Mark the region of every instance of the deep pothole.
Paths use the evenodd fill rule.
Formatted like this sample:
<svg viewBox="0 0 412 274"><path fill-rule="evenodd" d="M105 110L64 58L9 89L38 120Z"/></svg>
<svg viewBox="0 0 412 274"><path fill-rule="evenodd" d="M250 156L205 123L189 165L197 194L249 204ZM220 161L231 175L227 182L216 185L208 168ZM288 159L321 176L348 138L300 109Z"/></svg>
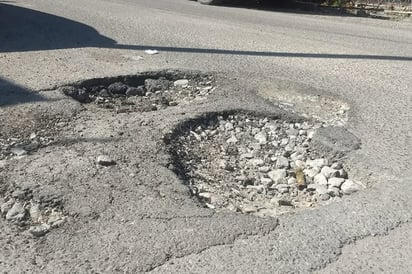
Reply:
<svg viewBox="0 0 412 274"><path fill-rule="evenodd" d="M274 216L284 213L327 204L366 187L360 182L348 177L348 173L340 158L320 152L312 143L313 138L325 124L308 121L290 121L279 118L239 111L240 112L210 113L180 124L171 135L165 138L173 159L173 167L177 173L188 185L191 191L204 205L217 211L231 211L255 214L259 216Z"/></svg>
<svg viewBox="0 0 412 274"><path fill-rule="evenodd" d="M154 111L176 106L181 105L189 104L194 101L205 99L207 95L213 91L215 87L214 77L212 75L193 72L167 71L162 71L158 72L147 72L134 75L122 76L87 80L59 88L67 95L82 103L88 104L91 103L96 105L101 108L111 109L119 113L128 112L143 112Z"/></svg>

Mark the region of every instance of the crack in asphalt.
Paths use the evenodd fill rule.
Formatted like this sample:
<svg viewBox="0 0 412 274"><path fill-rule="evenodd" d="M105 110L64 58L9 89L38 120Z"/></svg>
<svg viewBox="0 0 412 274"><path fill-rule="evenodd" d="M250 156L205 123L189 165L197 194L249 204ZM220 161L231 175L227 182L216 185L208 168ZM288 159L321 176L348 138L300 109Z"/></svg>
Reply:
<svg viewBox="0 0 412 274"><path fill-rule="evenodd" d="M177 256L173 257L173 256L168 257L165 261L159 264L155 265L153 265L147 270L144 272L149 273L154 271L158 268L161 267L169 262L170 260L175 259L182 259L189 256L194 255L198 255L212 248L217 247L226 246L230 246L236 243L238 240L243 239L254 236L265 236L269 234L274 231L279 224L278 219L274 225L274 226L270 227L270 231L264 232L258 233L260 232L253 233L255 232L247 233L240 233L236 235L233 236L233 240L228 243L226 243L210 245L197 251L193 252L191 252L182 256Z"/></svg>
<svg viewBox="0 0 412 274"><path fill-rule="evenodd" d="M331 258L329 262L321 265L318 267L312 269L311 271L313 272L321 270L334 263L338 261L341 256L343 255L342 250L347 246L355 245L358 242L365 239L372 237L384 236L388 236L390 232L399 228L403 225L408 224L412 222L412 217L411 219L404 221L399 221L397 222L392 226L386 228L386 232L383 233L371 234L360 236L355 236L343 242L342 243L340 247L339 245L339 251L334 258Z"/></svg>
<svg viewBox="0 0 412 274"><path fill-rule="evenodd" d="M216 213L214 212L212 212L212 214L204 216L200 215L188 216L181 216L163 217L152 216L144 215L137 216L140 217L142 219L150 220L154 220L169 221L177 220L182 219L180 220L198 219L204 219L213 217Z"/></svg>

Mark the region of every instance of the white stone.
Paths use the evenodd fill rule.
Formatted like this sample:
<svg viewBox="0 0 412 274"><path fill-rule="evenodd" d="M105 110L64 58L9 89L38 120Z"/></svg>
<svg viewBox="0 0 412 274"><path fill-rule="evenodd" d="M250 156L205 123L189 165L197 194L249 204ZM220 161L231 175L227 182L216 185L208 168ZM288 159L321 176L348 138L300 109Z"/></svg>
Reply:
<svg viewBox="0 0 412 274"><path fill-rule="evenodd" d="M282 140L281 138L280 146L285 146L289 143L289 139L287 138L283 138Z"/></svg>
<svg viewBox="0 0 412 274"><path fill-rule="evenodd" d="M33 203L30 208L29 212L31 220L35 223L39 223L41 221L42 217L39 204L35 203Z"/></svg>
<svg viewBox="0 0 412 274"><path fill-rule="evenodd" d="M240 158L248 159L252 159L254 157L252 153L245 153L241 155Z"/></svg>
<svg viewBox="0 0 412 274"><path fill-rule="evenodd" d="M315 133L315 130L308 130L307 135L307 137L309 140L313 138Z"/></svg>
<svg viewBox="0 0 412 274"><path fill-rule="evenodd" d="M333 177L335 178L330 178L328 181L329 186L331 187L335 187L340 188L343 183L346 180L342 178Z"/></svg>
<svg viewBox="0 0 412 274"><path fill-rule="evenodd" d="M260 128L253 128L252 131L252 135L255 135L260 132Z"/></svg>
<svg viewBox="0 0 412 274"><path fill-rule="evenodd" d="M227 161L225 160L220 160L219 163L219 167L223 169L226 169L228 165Z"/></svg>
<svg viewBox="0 0 412 274"><path fill-rule="evenodd" d="M269 178L261 178L261 184L268 188L269 187L272 185L273 181Z"/></svg>
<svg viewBox="0 0 412 274"><path fill-rule="evenodd" d="M325 194L319 194L319 198L323 201L326 201L330 199L332 197L327 193L323 193Z"/></svg>
<svg viewBox="0 0 412 274"><path fill-rule="evenodd" d="M307 133L307 131L305 130L299 130L299 134L300 136L308 134Z"/></svg>
<svg viewBox="0 0 412 274"><path fill-rule="evenodd" d="M277 184L282 182L286 177L286 170L284 169L275 169L277 170L270 171L268 174L269 177Z"/></svg>
<svg viewBox="0 0 412 274"><path fill-rule="evenodd" d="M322 167L327 165L328 163L327 159L322 158L318 158L320 159L308 160L307 159L306 164L311 167L321 169Z"/></svg>
<svg viewBox="0 0 412 274"><path fill-rule="evenodd" d="M198 194L199 197L204 199L208 201L210 201L212 196L212 194L208 192L202 192Z"/></svg>
<svg viewBox="0 0 412 274"><path fill-rule="evenodd" d="M57 227L64 223L65 219L61 212L53 211L49 216L47 222L47 224L51 226L53 228Z"/></svg>
<svg viewBox="0 0 412 274"><path fill-rule="evenodd" d="M324 185L326 186L328 182L326 177L322 174L318 173L320 174L315 175L314 178L314 182L315 184Z"/></svg>
<svg viewBox="0 0 412 274"><path fill-rule="evenodd" d="M312 178L319 173L319 170L315 168L311 168L313 169L304 169L303 171L305 175L311 178Z"/></svg>
<svg viewBox="0 0 412 274"><path fill-rule="evenodd" d="M0 170L5 169L7 167L7 163L6 160L0 160Z"/></svg>
<svg viewBox="0 0 412 274"><path fill-rule="evenodd" d="M238 141L238 139L234 136L233 136L225 141L228 143L237 143Z"/></svg>
<svg viewBox="0 0 412 274"><path fill-rule="evenodd" d="M294 162L296 167L304 168L306 165L304 161L301 160L297 160Z"/></svg>
<svg viewBox="0 0 412 274"><path fill-rule="evenodd" d="M262 131L258 133L254 136L254 139L258 141L260 143L258 144L263 144L263 145L267 143L267 134L264 132Z"/></svg>
<svg viewBox="0 0 412 274"><path fill-rule="evenodd" d="M284 194L289 192L289 188L285 188L284 187L280 188L277 188L277 190L280 194Z"/></svg>
<svg viewBox="0 0 412 274"><path fill-rule="evenodd" d="M257 208L251 205L246 205L243 209L242 207L242 212L247 213L253 213L257 212Z"/></svg>
<svg viewBox="0 0 412 274"><path fill-rule="evenodd" d="M290 186L286 184L278 184L277 186L276 184L276 189L287 188L291 187Z"/></svg>
<svg viewBox="0 0 412 274"><path fill-rule="evenodd" d="M336 170L328 166L324 166L321 170L321 174L323 174L327 179L338 176L339 174L340 173Z"/></svg>
<svg viewBox="0 0 412 274"><path fill-rule="evenodd" d="M200 135L193 131L190 131L190 134L194 136L197 141L201 141L202 139L202 137Z"/></svg>
<svg viewBox="0 0 412 274"><path fill-rule="evenodd" d="M320 195L326 194L328 193L328 189L326 185L317 185L316 183L316 193Z"/></svg>
<svg viewBox="0 0 412 274"><path fill-rule="evenodd" d="M270 167L268 166L262 166L258 168L259 171L265 173L269 172L270 171Z"/></svg>
<svg viewBox="0 0 412 274"><path fill-rule="evenodd" d="M338 162L333 163L331 166L333 169L339 170L343 168L343 167L342 163Z"/></svg>
<svg viewBox="0 0 412 274"><path fill-rule="evenodd" d="M363 185L358 182L356 182L352 180L345 180L345 182L341 185L341 189L344 194L350 194L358 191L363 189L364 187Z"/></svg>
<svg viewBox="0 0 412 274"><path fill-rule="evenodd" d="M295 178L291 177L292 178L289 178L287 182L289 186L290 185L296 185L297 184L297 180Z"/></svg>
<svg viewBox="0 0 412 274"><path fill-rule="evenodd" d="M178 87L182 87L184 88L188 86L189 82L187 79L182 79L178 80L174 82L174 86Z"/></svg>
<svg viewBox="0 0 412 274"><path fill-rule="evenodd" d="M224 127L225 127L225 129L229 131L234 129L234 127L232 123L228 122L227 122Z"/></svg>
<svg viewBox="0 0 412 274"><path fill-rule="evenodd" d="M284 151L290 152L294 150L294 145L291 144L287 144L284 149L286 150Z"/></svg>
<svg viewBox="0 0 412 274"><path fill-rule="evenodd" d="M255 166L263 166L265 163L265 161L261 159L251 159L250 161L249 159L249 164Z"/></svg>
<svg viewBox="0 0 412 274"><path fill-rule="evenodd" d="M280 157L277 157L276 166L277 169L288 168L289 166L289 162L287 158L282 156L278 156Z"/></svg>

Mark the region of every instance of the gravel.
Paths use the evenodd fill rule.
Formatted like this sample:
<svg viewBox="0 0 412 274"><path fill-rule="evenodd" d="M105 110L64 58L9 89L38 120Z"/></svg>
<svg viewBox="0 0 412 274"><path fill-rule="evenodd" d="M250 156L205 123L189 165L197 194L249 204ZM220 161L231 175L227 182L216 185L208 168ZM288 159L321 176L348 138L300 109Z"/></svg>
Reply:
<svg viewBox="0 0 412 274"><path fill-rule="evenodd" d="M186 179L191 190L205 205L218 211L235 211L262 216L271 216L326 204L361 189L362 185L347 179L347 173L342 161L335 155L328 157L318 152L312 145L311 137L320 129L326 126L322 124L308 121L296 122L257 116L252 114L239 112L234 114L211 115L206 118L187 122L187 125L179 125L172 137L165 137L174 160L175 171Z"/></svg>
<svg viewBox="0 0 412 274"><path fill-rule="evenodd" d="M206 98L214 89L214 76L197 74L184 76L187 78L175 79L181 75L170 74L166 73L163 77L155 73L149 73L144 75L139 75L89 80L72 86L66 86L60 87L60 91L67 95L84 104L93 103L99 107L116 111L117 113L144 112L155 111L180 105L189 104L195 100L201 100Z"/></svg>

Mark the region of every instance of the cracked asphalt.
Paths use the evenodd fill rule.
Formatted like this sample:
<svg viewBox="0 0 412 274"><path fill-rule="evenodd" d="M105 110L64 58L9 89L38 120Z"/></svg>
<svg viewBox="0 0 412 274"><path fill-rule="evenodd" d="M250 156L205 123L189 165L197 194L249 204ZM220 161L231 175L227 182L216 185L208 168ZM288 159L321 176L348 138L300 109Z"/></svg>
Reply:
<svg viewBox="0 0 412 274"><path fill-rule="evenodd" d="M0 2L0 118L2 133L28 130L37 113L47 113L69 121L57 136L60 142L21 159L10 161L5 168L0 165L0 183L17 186L35 184L62 195L69 221L38 240L5 221L0 219L0 272L6 273L134 273L150 271L164 273L311 273L409 273L412 253L409 247L412 199L411 170L412 34L410 21L396 22L354 17L260 10L250 7L224 7L202 6L192 1L180 0L28 1L19 0L11 2ZM272 219L257 218L249 215L218 213L203 207L190 196L187 186L167 167L169 159L162 137L184 119L192 118L204 112L238 109L284 114L285 103L298 115L315 114L317 119L329 119L344 105L349 107L344 126L362 141L361 149L349 153L344 159L350 174L368 184L369 188L326 206ZM126 114L83 105L55 90L60 85L91 78L122 75L160 69L177 69L198 70L216 75L217 89L207 100L154 112ZM96 157L102 153L111 155L118 163L113 168L99 168L95 163ZM160 54L147 56L145 49L156 49Z"/></svg>

